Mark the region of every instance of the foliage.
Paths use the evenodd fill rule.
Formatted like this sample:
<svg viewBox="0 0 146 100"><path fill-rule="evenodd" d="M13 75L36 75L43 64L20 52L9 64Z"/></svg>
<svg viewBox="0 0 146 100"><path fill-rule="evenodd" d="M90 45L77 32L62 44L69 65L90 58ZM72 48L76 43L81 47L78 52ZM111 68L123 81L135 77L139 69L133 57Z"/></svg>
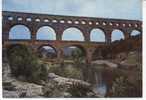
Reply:
<svg viewBox="0 0 146 100"><path fill-rule="evenodd" d="M80 84L73 84L73 85L69 87L68 92L71 93L72 97L88 97L88 93L92 93L92 89L91 91L90 87L84 86ZM93 97L94 97L93 93L92 96Z"/></svg>
<svg viewBox="0 0 146 100"><path fill-rule="evenodd" d="M12 47L8 49L7 53L11 69L13 75L16 77L22 76L25 77L26 80L32 82L38 82L40 80L46 80L47 78L47 70L45 66L46 65L44 65L40 63L39 62L37 58L33 53L31 49L23 45L15 45L17 46L12 46Z"/></svg>
<svg viewBox="0 0 146 100"><path fill-rule="evenodd" d="M122 76L118 78L116 78L116 79L113 83L111 91L112 93L112 97L140 97L141 95L140 91L141 90L137 89L141 87L137 87L132 84L129 83L126 77L122 77Z"/></svg>
<svg viewBox="0 0 146 100"><path fill-rule="evenodd" d="M80 65L83 60L84 56L84 55L83 51L77 48L73 51L72 50L72 55L74 62L77 66Z"/></svg>
<svg viewBox="0 0 146 100"><path fill-rule="evenodd" d="M69 78L81 79L82 75L81 69L71 66L68 65L60 66L55 65L57 66L52 66L49 68L49 72L52 73L54 73L61 76Z"/></svg>

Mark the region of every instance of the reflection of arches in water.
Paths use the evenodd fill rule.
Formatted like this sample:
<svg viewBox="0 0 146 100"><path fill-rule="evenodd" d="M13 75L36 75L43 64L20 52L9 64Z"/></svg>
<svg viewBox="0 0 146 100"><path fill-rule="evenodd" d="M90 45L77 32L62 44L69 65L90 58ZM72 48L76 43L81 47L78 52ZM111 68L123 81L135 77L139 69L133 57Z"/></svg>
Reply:
<svg viewBox="0 0 146 100"><path fill-rule="evenodd" d="M105 42L105 35L104 31L101 31L103 30L96 28L98 29L92 29L90 35L90 40L94 42Z"/></svg>
<svg viewBox="0 0 146 100"><path fill-rule="evenodd" d="M85 58L86 54L86 53L83 47L79 46L73 46L75 45L71 46L67 46L63 48L64 58L65 59L74 59L76 57L80 57Z"/></svg>
<svg viewBox="0 0 146 100"><path fill-rule="evenodd" d="M52 59L57 58L57 53L56 49L51 46L45 45L47 46L42 46L38 48L39 57L43 58L47 58Z"/></svg>
<svg viewBox="0 0 146 100"><path fill-rule="evenodd" d="M37 32L36 37L37 40L56 40L56 34L53 28L52 28L48 26L42 26L44 27L40 27Z"/></svg>
<svg viewBox="0 0 146 100"><path fill-rule="evenodd" d="M24 25L16 25L12 27L9 32L9 39L27 39L25 40L30 39L31 39L31 33L28 27Z"/></svg>
<svg viewBox="0 0 146 100"><path fill-rule="evenodd" d="M141 34L142 33L137 30L133 30L130 35L131 36L136 36Z"/></svg>
<svg viewBox="0 0 146 100"><path fill-rule="evenodd" d="M111 38L112 42L118 40L124 39L124 34L121 30L117 29L113 30L112 33Z"/></svg>
<svg viewBox="0 0 146 100"><path fill-rule="evenodd" d="M62 40L71 41L84 41L84 36L82 32L78 29L73 27L69 28L68 28L63 32L62 39Z"/></svg>

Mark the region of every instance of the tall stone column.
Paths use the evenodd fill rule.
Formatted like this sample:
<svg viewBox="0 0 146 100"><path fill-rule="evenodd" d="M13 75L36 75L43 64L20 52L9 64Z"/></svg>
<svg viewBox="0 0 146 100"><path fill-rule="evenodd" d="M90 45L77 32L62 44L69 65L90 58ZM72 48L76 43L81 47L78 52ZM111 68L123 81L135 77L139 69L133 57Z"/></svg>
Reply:
<svg viewBox="0 0 146 100"><path fill-rule="evenodd" d="M63 51L60 47L58 50L57 48L57 62L59 63L63 63Z"/></svg>
<svg viewBox="0 0 146 100"><path fill-rule="evenodd" d="M8 40L9 40L9 32L11 28L11 24L6 22L7 21L3 21L2 26L2 39L3 41Z"/></svg>
<svg viewBox="0 0 146 100"><path fill-rule="evenodd" d="M64 31L64 27L58 26L56 26L55 29L56 36L56 40L61 41L62 40L62 36Z"/></svg>
<svg viewBox="0 0 146 100"><path fill-rule="evenodd" d="M123 33L124 31L124 36L125 40L129 39L131 36L131 34L132 30L124 30Z"/></svg>
<svg viewBox="0 0 146 100"><path fill-rule="evenodd" d="M87 49L86 54L86 62L87 64L91 64L92 58L92 53L93 53L92 49Z"/></svg>
<svg viewBox="0 0 146 100"><path fill-rule="evenodd" d="M58 41L62 40L62 33L58 32L56 32L56 40L60 40Z"/></svg>
<svg viewBox="0 0 146 100"><path fill-rule="evenodd" d="M90 42L90 34L89 33L85 33L84 31L83 35L84 33L84 38L85 42Z"/></svg>
<svg viewBox="0 0 146 100"><path fill-rule="evenodd" d="M111 38L112 32L112 30L105 30L105 34L106 40L105 39L106 43L107 44L111 44L112 40L111 41L112 36Z"/></svg>

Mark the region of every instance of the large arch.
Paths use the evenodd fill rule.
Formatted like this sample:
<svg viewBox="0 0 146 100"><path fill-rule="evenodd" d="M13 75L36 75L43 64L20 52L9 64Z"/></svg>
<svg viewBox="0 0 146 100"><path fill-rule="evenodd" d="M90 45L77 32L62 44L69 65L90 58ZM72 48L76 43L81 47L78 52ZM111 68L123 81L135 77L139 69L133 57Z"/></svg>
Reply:
<svg viewBox="0 0 146 100"><path fill-rule="evenodd" d="M92 29L90 33L90 41L97 42L105 42L105 34L101 29L95 28L96 29Z"/></svg>
<svg viewBox="0 0 146 100"><path fill-rule="evenodd" d="M130 35L131 36L136 36L141 34L141 32L137 30L133 30Z"/></svg>
<svg viewBox="0 0 146 100"><path fill-rule="evenodd" d="M24 25L16 25L12 27L9 32L9 39L19 39L17 40L21 39L19 40L23 39L27 39L25 40L31 39L31 33L28 27Z"/></svg>
<svg viewBox="0 0 146 100"><path fill-rule="evenodd" d="M65 46L63 49L63 55L64 59L71 60L76 59L76 57L81 57L83 61L84 60L85 62L86 52L86 51L82 46L78 45L67 45L69 46Z"/></svg>
<svg viewBox="0 0 146 100"><path fill-rule="evenodd" d="M38 50L37 53L38 51L38 55L40 58L44 58L53 59L57 58L57 51L53 46L49 45L44 45L40 46L37 50Z"/></svg>
<svg viewBox="0 0 146 100"><path fill-rule="evenodd" d="M68 28L63 32L62 39L62 40L71 41L84 41L84 36L82 32L78 29L74 27L70 27L72 28Z"/></svg>
<svg viewBox="0 0 146 100"><path fill-rule="evenodd" d="M112 42L118 40L124 39L125 37L124 38L124 33L120 30L119 29L115 29L112 31L111 38Z"/></svg>
<svg viewBox="0 0 146 100"><path fill-rule="evenodd" d="M48 26L43 26L39 28L36 34L36 39L39 40L56 40L56 34L54 29Z"/></svg>

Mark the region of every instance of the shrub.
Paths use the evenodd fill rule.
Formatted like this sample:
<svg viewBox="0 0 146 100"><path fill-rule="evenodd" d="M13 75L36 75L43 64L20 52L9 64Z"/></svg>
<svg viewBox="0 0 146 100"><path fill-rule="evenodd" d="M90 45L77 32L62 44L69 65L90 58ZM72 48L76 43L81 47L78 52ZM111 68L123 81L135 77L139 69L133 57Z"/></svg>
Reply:
<svg viewBox="0 0 146 100"><path fill-rule="evenodd" d="M11 47L10 47L7 52L8 58L12 73L15 77L23 76L27 81L33 82L37 82L39 80L46 80L47 78L47 68L45 68L45 65L41 64L35 55L30 48L27 47L23 45L16 45Z"/></svg>
<svg viewBox="0 0 146 100"><path fill-rule="evenodd" d="M113 83L111 91L112 93L112 97L141 97L141 91L140 88L139 90L140 86L134 86L133 84L129 83L126 77L122 77L122 76L118 78L116 78L116 79Z"/></svg>

